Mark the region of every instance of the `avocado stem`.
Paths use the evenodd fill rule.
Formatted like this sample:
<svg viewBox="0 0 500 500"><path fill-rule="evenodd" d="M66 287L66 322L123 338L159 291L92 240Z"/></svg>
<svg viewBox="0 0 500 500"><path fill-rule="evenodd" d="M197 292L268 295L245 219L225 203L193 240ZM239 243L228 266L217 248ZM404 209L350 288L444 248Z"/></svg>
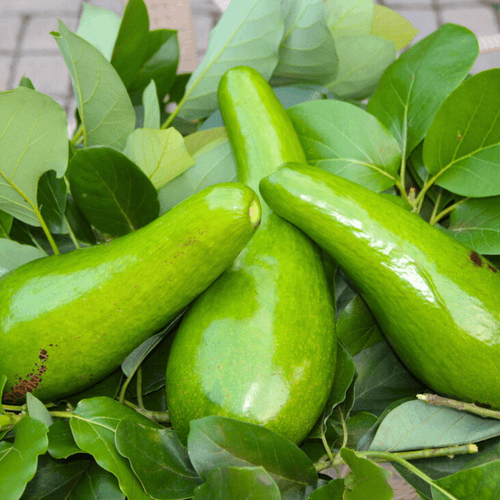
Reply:
<svg viewBox="0 0 500 500"><path fill-rule="evenodd" d="M438 406L443 406L463 411L467 411L474 414L487 418L500 419L500 411L492 410L480 407L473 403L468 403L438 396L434 394L418 394L417 398L425 403Z"/></svg>
<svg viewBox="0 0 500 500"><path fill-rule="evenodd" d="M124 405L134 409L140 414L156 422L166 423L170 423L170 417L168 411L153 411L142 408L138 406L131 402L124 400L123 403Z"/></svg>

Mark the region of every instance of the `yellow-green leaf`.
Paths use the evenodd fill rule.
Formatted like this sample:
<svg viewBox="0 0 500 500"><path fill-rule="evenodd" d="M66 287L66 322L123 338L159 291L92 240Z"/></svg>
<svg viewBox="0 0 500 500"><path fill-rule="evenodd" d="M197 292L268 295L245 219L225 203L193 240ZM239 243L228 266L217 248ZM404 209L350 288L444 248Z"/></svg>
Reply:
<svg viewBox="0 0 500 500"><path fill-rule="evenodd" d="M379 5L374 5L374 13L371 30L371 34L393 41L396 45L398 51L407 46L419 32L408 20L398 13L388 7Z"/></svg>

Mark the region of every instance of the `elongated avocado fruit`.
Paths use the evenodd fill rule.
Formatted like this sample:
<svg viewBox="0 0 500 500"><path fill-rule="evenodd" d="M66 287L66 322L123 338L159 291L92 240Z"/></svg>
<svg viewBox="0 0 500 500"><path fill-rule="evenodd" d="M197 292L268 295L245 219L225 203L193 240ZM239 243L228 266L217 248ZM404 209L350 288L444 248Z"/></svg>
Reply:
<svg viewBox="0 0 500 500"><path fill-rule="evenodd" d="M322 411L330 392L336 359L336 340L333 308L319 247L295 227L274 214L263 204L262 223L254 238L226 272L191 305L178 330L171 349L166 372L167 403L172 423L182 440L186 442L190 421L213 414L231 417L265 426L295 442L300 442L307 434ZM260 178L272 172L286 160L306 160L299 140L287 115L271 88L256 70L244 67L229 70L222 78L219 87L219 104L237 164L239 180L257 189Z"/></svg>
<svg viewBox="0 0 500 500"><path fill-rule="evenodd" d="M43 400L51 400L82 390L103 378L117 368L127 355L148 337L167 324L226 269L251 238L260 220L260 202L255 192L242 184L230 183L212 186L189 198L143 228L108 243L29 262L0 278L0 336L2 347L0 374L8 376L3 401L10 403L22 401L28 391Z"/></svg>
<svg viewBox="0 0 500 500"><path fill-rule="evenodd" d="M433 390L462 400L500 407L500 272L486 259L420 218L377 194L355 183L308 165L287 165L260 182L260 190L264 199L275 212L299 227L331 255L366 300L382 331L410 370Z"/></svg>

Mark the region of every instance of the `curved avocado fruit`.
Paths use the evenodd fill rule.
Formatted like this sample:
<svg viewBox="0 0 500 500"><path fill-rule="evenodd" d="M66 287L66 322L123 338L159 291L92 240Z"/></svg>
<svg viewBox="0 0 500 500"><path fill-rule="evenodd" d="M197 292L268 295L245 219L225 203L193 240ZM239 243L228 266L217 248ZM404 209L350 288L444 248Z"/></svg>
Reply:
<svg viewBox="0 0 500 500"><path fill-rule="evenodd" d="M328 252L337 262L367 302L381 329L401 358L413 373L435 391L460 399L500 408L500 274L492 264L445 233L431 226L417 215L409 212L377 194L355 183L308 165L287 165L260 182L261 195L274 211L300 228Z"/></svg>
<svg viewBox="0 0 500 500"><path fill-rule="evenodd" d="M255 192L242 184L230 183L212 186L189 198L143 228L107 243L32 261L3 276L0 280L0 337L3 348L0 360L0 373L8 376L3 399L7 403L20 402L29 391L46 402L79 391L97 382L116 369L130 352L146 339L173 319L226 269L251 238L260 220L260 202Z"/></svg>
<svg viewBox="0 0 500 500"><path fill-rule="evenodd" d="M173 426L184 443L187 439L190 421L210 415L222 415L265 426L297 443L303 440L315 423L327 401L333 379L336 357L336 339L333 307L319 248L297 228L274 214L264 204L262 222L256 235L227 271L191 305L180 325L172 345L166 371L167 404ZM264 79L254 69L239 67L230 70L222 77L219 87L219 104L237 164L239 179L256 189L261 177L272 172L286 160L306 160L299 140L285 111Z"/></svg>

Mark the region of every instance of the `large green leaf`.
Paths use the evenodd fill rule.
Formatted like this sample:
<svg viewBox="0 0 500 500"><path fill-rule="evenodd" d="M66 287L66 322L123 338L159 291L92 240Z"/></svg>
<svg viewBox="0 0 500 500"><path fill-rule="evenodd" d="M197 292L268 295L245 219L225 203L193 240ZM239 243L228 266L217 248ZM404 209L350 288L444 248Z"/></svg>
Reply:
<svg viewBox="0 0 500 500"><path fill-rule="evenodd" d="M0 92L0 209L22 221L34 226L41 226L40 220L37 216L37 190L38 180L45 171L54 170L59 177L63 175L67 166L68 154L67 124L65 110L50 97L25 87L19 87L10 91Z"/></svg>
<svg viewBox="0 0 500 500"><path fill-rule="evenodd" d="M496 461L491 463L478 467L462 471L442 479L436 481L437 484L453 495L459 500L498 500L500 497L500 461ZM441 492L433 488L433 500L448 500L448 498Z"/></svg>
<svg viewBox="0 0 500 500"><path fill-rule="evenodd" d="M337 321L337 335L352 355L356 355L364 349L384 340L381 332L371 312L361 296L357 294L345 307L340 314Z"/></svg>
<svg viewBox="0 0 500 500"><path fill-rule="evenodd" d="M116 38L120 27L121 18L113 12L102 7L95 6L84 1L79 26L76 34L96 47L105 57L109 61L111 57Z"/></svg>
<svg viewBox="0 0 500 500"><path fill-rule="evenodd" d="M225 182L233 182L237 180L236 166L230 145L227 138L222 138L212 142L199 150L194 156L196 164L182 174L167 184L158 192L158 196L160 204L160 214L162 214L186 198L213 184Z"/></svg>
<svg viewBox="0 0 500 500"><path fill-rule="evenodd" d="M224 417L210 416L190 422L191 428L188 440L188 450L192 463L199 474L205 480L211 471L223 466L236 467L263 466L276 483L283 495L303 493L307 484L314 485L318 479L313 464L299 448L285 438L264 427Z"/></svg>
<svg viewBox="0 0 500 500"><path fill-rule="evenodd" d="M27 484L34 476L36 472L38 456L46 452L48 445L48 441L47 437L48 427L43 423L29 416L25 416L16 424L13 430L15 437L14 444L9 446L9 443L4 442L7 446L0 450L0 498L3 500L16 500L20 498Z"/></svg>
<svg viewBox="0 0 500 500"><path fill-rule="evenodd" d="M393 63L396 58L396 48L393 42L374 35L366 35L346 36L336 39L335 46L339 59L339 65L336 77L328 83L327 88L336 95L344 99L363 100L374 93L382 75L389 65Z"/></svg>
<svg viewBox="0 0 500 500"><path fill-rule="evenodd" d="M76 444L70 427L70 423L68 419L60 418L50 426L48 434L49 443L48 447L48 451L51 456L56 459L63 459L78 453L82 453L82 451Z"/></svg>
<svg viewBox="0 0 500 500"><path fill-rule="evenodd" d="M368 103L368 111L378 118L396 138L406 159L425 136L437 111L450 92L456 88L467 75L479 52L478 42L474 34L464 27L452 24L445 24L403 53L386 71L382 77L378 88Z"/></svg>
<svg viewBox="0 0 500 500"><path fill-rule="evenodd" d="M281 9L285 24L284 34L280 44L279 61L272 78L272 84L301 81L317 83L325 83L332 80L336 74L338 62L334 41L326 23L323 0L282 0Z"/></svg>
<svg viewBox="0 0 500 500"><path fill-rule="evenodd" d="M466 412L444 407L437 407L417 400L405 403L397 407L387 415L380 425L369 450L393 452L424 448L430 448L455 445L480 441L500 435L500 421L481 417Z"/></svg>
<svg viewBox="0 0 500 500"><path fill-rule="evenodd" d="M71 493L92 462L91 460L76 460L68 461L54 460L50 455L46 454L39 457L37 470L34 478L28 483L21 500L72 500ZM115 500L114 498L109 500Z"/></svg>
<svg viewBox="0 0 500 500"><path fill-rule="evenodd" d="M341 451L341 456L351 470L344 480L346 490L343 499L346 500L365 500L369 498L371 500L392 500L394 492L391 487L387 482L388 477L392 474L387 470L379 466L350 449L344 448Z"/></svg>
<svg viewBox="0 0 500 500"><path fill-rule="evenodd" d="M308 497L308 500L343 500L344 486L344 479L337 479L331 481L327 484L316 490Z"/></svg>
<svg viewBox="0 0 500 500"><path fill-rule="evenodd" d="M67 188L65 178L56 178L56 171L50 170L42 175L39 180L37 199L40 212L51 233L55 234L68 233L68 229L65 220L66 200Z"/></svg>
<svg viewBox="0 0 500 500"><path fill-rule="evenodd" d="M53 425L53 420L49 412L43 403L32 394L27 392L26 399L26 403L28 414L31 417L45 424L49 428Z"/></svg>
<svg viewBox="0 0 500 500"><path fill-rule="evenodd" d="M128 0L125 6L119 29L113 49L111 63L120 77L126 88L130 87L136 75L147 57L148 52L149 22L149 17L146 5L143 0Z"/></svg>
<svg viewBox="0 0 500 500"><path fill-rule="evenodd" d="M154 80L151 81L146 88L143 93L143 98L142 96L144 111L144 128L157 130L160 129L160 114L161 116L159 102L157 94L156 86Z"/></svg>
<svg viewBox="0 0 500 500"><path fill-rule="evenodd" d="M170 429L157 429L130 421L122 421L117 425L115 441L117 449L121 455L127 457L132 469L141 482L146 492L155 499L173 500L191 497L196 487L202 483L201 479L191 465L187 451L182 445L174 431Z"/></svg>
<svg viewBox="0 0 500 500"><path fill-rule="evenodd" d="M219 80L226 71L233 67L242 65L249 66L257 70L268 81L278 62L278 48L283 34L284 24L280 9L280 0L233 0L230 4L215 28L211 32L207 51L202 62L192 74L187 85L184 97L180 104L179 116L186 119L194 119L206 117L218 107L217 98L217 91Z"/></svg>
<svg viewBox="0 0 500 500"><path fill-rule="evenodd" d="M120 236L133 231L149 223L158 216L159 206L156 190L145 174L130 160L122 153L113 148L102 146L95 146L77 151L71 160L67 175L75 202L86 218L95 228L104 233L116 236Z"/></svg>
<svg viewBox="0 0 500 500"><path fill-rule="evenodd" d="M386 342L380 342L362 351L353 358L358 372L355 390L356 397L354 405L354 411L368 411L379 415L390 403L407 396L413 396L422 390L422 385L417 381L413 377L403 364L399 360Z"/></svg>
<svg viewBox="0 0 500 500"><path fill-rule="evenodd" d="M70 424L77 445L84 451L93 455L99 465L116 476L120 485L120 489L129 497L135 500L151 500L150 496L145 493L143 488L130 466L129 461L118 452L115 443L115 433L119 423L124 420L129 420L148 426L159 427L151 421L140 415L135 411L109 398L103 397L81 400L73 414Z"/></svg>
<svg viewBox="0 0 500 500"><path fill-rule="evenodd" d="M0 211L0 238L4 238L8 237L9 234L12 226L13 220L13 216L1 210Z"/></svg>
<svg viewBox="0 0 500 500"><path fill-rule="evenodd" d="M374 10L374 4L372 0L324 0L324 6L328 26L333 36L336 40L341 37L355 35L368 35L370 32Z"/></svg>
<svg viewBox="0 0 500 500"><path fill-rule="evenodd" d="M342 101L323 100L302 103L287 110L306 154L309 163L358 183L375 191L382 191L390 187L395 183L400 165L401 157L400 148L392 136L373 116L356 106Z"/></svg>
<svg viewBox="0 0 500 500"><path fill-rule="evenodd" d="M170 181L177 177L194 164L195 160L186 150L183 137L178 131L173 128L165 130L156 130L145 128L141 128L136 130L128 137L124 152L125 155L137 165L141 168L157 190L161 188Z"/></svg>
<svg viewBox="0 0 500 500"><path fill-rule="evenodd" d="M195 492L194 500L223 500L234 499L257 500L281 500L280 492L276 484L263 467L222 467L211 471L207 478L207 482L198 488Z"/></svg>
<svg viewBox="0 0 500 500"><path fill-rule="evenodd" d="M90 43L72 32L59 19L59 33L52 33L56 40L71 75L73 83L74 94L83 128L83 140L85 146L100 145L110 146L122 150L129 134L134 130L136 118L134 110L126 89L118 74L101 52Z"/></svg>
<svg viewBox="0 0 500 500"><path fill-rule="evenodd" d="M100 467L95 462L90 464L83 474L80 476L79 480L71 491L71 493L67 500L125 500L125 496L121 491L117 480L113 475Z"/></svg>
<svg viewBox="0 0 500 500"><path fill-rule="evenodd" d="M500 105L500 67L476 74L465 81L451 93L437 112L425 138L423 149L424 164L432 177L438 185L463 196L486 197L500 194L500 116L498 112Z"/></svg>
<svg viewBox="0 0 500 500"><path fill-rule="evenodd" d="M470 199L465 201L456 207L450 214L450 224L446 231L467 246L482 254L500 254L500 196L488 198Z"/></svg>
<svg viewBox="0 0 500 500"><path fill-rule="evenodd" d="M44 251L33 246L20 244L18 242L6 239L0 239L0 276L26 263L39 258L46 257L47 255Z"/></svg>

